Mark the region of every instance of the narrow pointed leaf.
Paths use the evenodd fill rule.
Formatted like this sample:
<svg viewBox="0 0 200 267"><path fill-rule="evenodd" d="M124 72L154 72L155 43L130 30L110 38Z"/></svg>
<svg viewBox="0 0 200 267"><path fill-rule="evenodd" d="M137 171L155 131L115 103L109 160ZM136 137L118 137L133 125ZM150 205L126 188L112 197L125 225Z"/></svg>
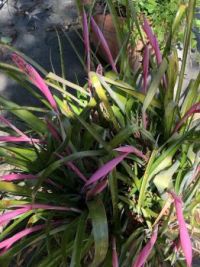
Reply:
<svg viewBox="0 0 200 267"><path fill-rule="evenodd" d="M33 233L42 229L46 227L46 226L44 223L43 225L39 225L28 228L23 230L19 232L13 236L1 242L0 243L0 249L4 249L3 253L4 253L15 243L19 240L20 240L24 237Z"/></svg>
<svg viewBox="0 0 200 267"><path fill-rule="evenodd" d="M70 265L70 267L81 267L81 253L83 248L84 234L87 221L86 218L87 220L86 216L87 214L85 213L80 217L78 225L76 232L76 236L73 245L73 251L71 260Z"/></svg>
<svg viewBox="0 0 200 267"><path fill-rule="evenodd" d="M86 54L87 62L87 70L89 74L90 70L90 48L89 33L88 26L87 17L84 9L83 7L82 17L83 23L82 21L83 27L83 31L84 45Z"/></svg>
<svg viewBox="0 0 200 267"><path fill-rule="evenodd" d="M93 17L91 17L91 27L94 33L97 37L107 57L109 62L112 67L113 71L117 72L117 70L116 65L112 56L112 54L109 47L107 42L102 32L96 23Z"/></svg>
<svg viewBox="0 0 200 267"><path fill-rule="evenodd" d="M181 246L183 250L186 259L187 265L189 267L193 266L192 265L192 245L191 241L187 228L184 218L182 208L182 201L181 197L172 192L170 192L174 200L174 203L176 211L177 218L179 225L179 230Z"/></svg>
<svg viewBox="0 0 200 267"><path fill-rule="evenodd" d="M57 130L52 123L48 120L46 121L47 123L47 127L51 134L57 141L61 141L61 139L60 135Z"/></svg>
<svg viewBox="0 0 200 267"><path fill-rule="evenodd" d="M136 259L136 260L132 267L143 267L149 256L152 250L157 239L158 230L158 226L156 226L151 237L151 238L145 246L141 251Z"/></svg>
<svg viewBox="0 0 200 267"><path fill-rule="evenodd" d="M41 140L27 137L28 136L22 136L18 137L14 136L0 136L0 142L13 142L15 143L22 142L37 143L41 143Z"/></svg>
<svg viewBox="0 0 200 267"><path fill-rule="evenodd" d="M93 174L85 184L85 186L87 186L94 183L98 181L102 178L109 174L123 159L129 154L127 153L125 153L113 159L105 164Z"/></svg>
<svg viewBox="0 0 200 267"><path fill-rule="evenodd" d="M89 74L89 78L91 82L91 83L95 90L100 100L102 101L109 116L109 118L113 123L115 127L115 128L119 130L118 122L117 121L116 116L115 116L111 106L108 98L106 94L106 92L102 86L100 82L99 77L95 72L90 72Z"/></svg>
<svg viewBox="0 0 200 267"><path fill-rule="evenodd" d="M0 104L6 109L8 108L10 112L19 118L23 121L27 123L30 127L32 129L40 133L42 133L46 132L46 126L42 120L34 115L30 111L26 110L22 110L20 106L15 103L0 96Z"/></svg>
<svg viewBox="0 0 200 267"><path fill-rule="evenodd" d="M159 68L153 79L149 88L143 104L143 113L145 112L151 103L159 87L160 82L161 82L167 68L168 64L166 59L164 59L159 67Z"/></svg>
<svg viewBox="0 0 200 267"><path fill-rule="evenodd" d="M146 18L144 18L143 30L144 30L151 45L155 52L157 64L160 65L162 61L162 57L158 42L157 38L156 37L153 32L153 31Z"/></svg>
<svg viewBox="0 0 200 267"><path fill-rule="evenodd" d="M70 169L80 178L85 182L87 182L87 178L85 176L78 168L73 162L66 162L65 165ZM63 158L63 156L62 156L58 154L57 154L62 160Z"/></svg>
<svg viewBox="0 0 200 267"><path fill-rule="evenodd" d="M1 176L0 175L0 180L5 181L14 181L28 179L36 179L37 177L36 175L28 174L23 174L15 173L11 173L13 174L9 174Z"/></svg>
<svg viewBox="0 0 200 267"><path fill-rule="evenodd" d="M150 55L148 45L146 45L144 50L143 63L143 86L142 91L145 95L147 91L147 82L149 71L149 57Z"/></svg>
<svg viewBox="0 0 200 267"><path fill-rule="evenodd" d="M157 63L159 66L161 64L162 60L162 56L159 46L157 38L154 36L154 46L155 52Z"/></svg>
<svg viewBox="0 0 200 267"><path fill-rule="evenodd" d="M21 136L27 136L25 134L16 127L8 120L2 116L0 116L0 121L7 125L12 129L18 134Z"/></svg>
<svg viewBox="0 0 200 267"><path fill-rule="evenodd" d="M0 225L2 225L9 222L9 221L18 216L21 214L25 213L30 210L28 207L23 207L25 208L16 209L16 210L4 213L1 215L0 216Z"/></svg>
<svg viewBox="0 0 200 267"><path fill-rule="evenodd" d="M69 207L51 206L52 205L40 204L24 204L20 205L15 205L15 207L21 207L15 210L4 213L1 215L0 216L0 225L7 223L14 218L19 215L22 214L26 213L28 211L35 209L39 209L63 211L71 211L80 212L79 210Z"/></svg>
<svg viewBox="0 0 200 267"><path fill-rule="evenodd" d="M143 29L147 36L147 38L148 38L151 45L155 50L155 45L154 34L151 27L148 22L146 18L144 18L144 20Z"/></svg>
<svg viewBox="0 0 200 267"><path fill-rule="evenodd" d="M43 94L47 99L52 107L55 111L58 111L57 105L47 85L46 85L44 81L37 71L30 65L23 60L18 54L14 53L13 55L12 53L12 59L13 61L19 68L21 70L27 75L30 80Z"/></svg>
<svg viewBox="0 0 200 267"><path fill-rule="evenodd" d="M115 150L119 152L128 153L132 153L139 157L140 157L146 161L148 160L148 157L145 155L144 155L142 151L138 149L133 146L130 146L126 145L128 146L119 147L113 150Z"/></svg>
<svg viewBox="0 0 200 267"><path fill-rule="evenodd" d="M103 203L102 202L98 197L96 200L90 201L87 203L89 211L89 217L91 218L92 224L92 231L94 239L94 244L95 252L93 261L90 266L91 267L98 267L102 263L105 258L107 254L108 248L108 225L105 208Z"/></svg>
<svg viewBox="0 0 200 267"><path fill-rule="evenodd" d="M181 127L187 120L189 117L196 113L200 113L200 103L197 103L193 105L186 113L177 124L174 129L173 132L174 133L178 131Z"/></svg>
<svg viewBox="0 0 200 267"><path fill-rule="evenodd" d="M36 209L52 210L57 211L75 211L79 213L80 213L80 210L76 209L72 207L55 206L51 205L43 204L39 204L35 203L33 204L29 204L15 205L15 207L21 207L31 209L29 210Z"/></svg>
<svg viewBox="0 0 200 267"><path fill-rule="evenodd" d="M106 179L105 179L101 181L96 185L95 186L95 187L88 191L87 194L87 199L89 199L99 194L106 188L108 184L108 180Z"/></svg>

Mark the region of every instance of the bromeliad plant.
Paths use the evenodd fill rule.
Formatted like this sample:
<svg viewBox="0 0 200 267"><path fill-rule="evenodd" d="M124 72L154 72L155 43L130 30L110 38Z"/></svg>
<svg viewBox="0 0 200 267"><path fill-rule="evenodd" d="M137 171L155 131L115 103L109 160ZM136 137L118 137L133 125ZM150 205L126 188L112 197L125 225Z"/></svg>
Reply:
<svg viewBox="0 0 200 267"><path fill-rule="evenodd" d="M188 266L192 266L192 251L193 241L199 233L200 194L199 190L200 176L199 127L200 99L199 89L200 75L189 83L187 88L183 93L183 79L192 23L188 23L185 32L185 44L183 62L179 72L177 52L170 46L169 40L164 57L160 52L157 40L146 20L143 26L149 43L144 52L143 66L140 72L143 82L137 91L133 85L137 82L127 83L117 69L100 30L93 24L115 71L103 74L103 69L99 66L97 72L90 72L91 63L87 17L83 9L82 15L83 19L84 41L87 55L88 83L82 87L52 73L47 73L39 66L18 52L12 54L13 65L1 63L0 68L30 91L46 106L42 108L20 106L0 96L2 110L11 112L15 120L19 119L18 128L5 115L0 117L1 124L0 149L2 167L7 169L1 174L0 188L2 193L0 204L1 209L0 222L2 229L0 234L1 266L93 266L133 267L145 266L183 266L185 261ZM187 16L191 21L196 1L190 1ZM36 69L46 77L42 78ZM154 53L149 53L149 49L153 49ZM50 86L56 93L51 93ZM42 94L38 94L37 88Z"/></svg>

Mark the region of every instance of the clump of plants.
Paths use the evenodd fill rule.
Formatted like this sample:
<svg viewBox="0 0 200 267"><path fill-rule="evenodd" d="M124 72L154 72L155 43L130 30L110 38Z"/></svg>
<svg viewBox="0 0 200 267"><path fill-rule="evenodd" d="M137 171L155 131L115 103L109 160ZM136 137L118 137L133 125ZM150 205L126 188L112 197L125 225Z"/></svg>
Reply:
<svg viewBox="0 0 200 267"><path fill-rule="evenodd" d="M172 44L173 36L168 40L165 53L161 54L158 41L146 19L142 27L147 41L144 52L143 62L137 77L141 77L141 85L136 84L135 75L127 77L113 59L103 34L91 17L87 18L85 11L81 10L83 25L83 35L86 54L87 83L84 87L71 82L53 73L47 73L37 64L17 51L11 54L13 64L0 63L0 69L21 84L43 103L42 108L20 106L0 96L1 110L11 113L15 119L11 121L7 116L0 116L2 134L0 138L0 152L2 168L6 163L5 172L0 178L0 189L2 193L0 204L1 209L0 222L2 229L0 234L1 266L94 266L132 267L147 266L184 266L192 266L193 240L199 233L200 194L199 190L200 176L199 118L200 108L200 96L199 92L200 74L195 79L190 81L187 88L183 91L183 84L185 65L191 34L192 20L196 1L190 1L186 13L190 21L185 28L184 55L180 70L176 51ZM89 23L98 37L108 58L113 71L105 72L102 66L98 65L97 70L91 71L92 60L89 38ZM172 31L175 35L178 25L176 20ZM15 120L20 120L20 126L16 127Z"/></svg>

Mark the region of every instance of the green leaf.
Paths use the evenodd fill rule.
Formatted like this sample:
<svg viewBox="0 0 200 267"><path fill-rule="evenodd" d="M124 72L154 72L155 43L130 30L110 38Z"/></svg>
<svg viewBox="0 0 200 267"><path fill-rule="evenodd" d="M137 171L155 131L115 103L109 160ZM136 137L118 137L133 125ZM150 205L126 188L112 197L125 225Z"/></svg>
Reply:
<svg viewBox="0 0 200 267"><path fill-rule="evenodd" d="M1 96L0 97L0 104L5 107L10 109L10 113L11 112L16 116L29 125L29 127L39 133L45 133L47 129L45 123L40 119L34 115L29 111L25 110L19 110L20 106L8 100L7 100Z"/></svg>
<svg viewBox="0 0 200 267"><path fill-rule="evenodd" d="M149 88L144 101L142 110L144 114L151 103L158 89L160 83L167 69L168 63L166 59L164 59L159 67L159 68L156 72L154 77Z"/></svg>
<svg viewBox="0 0 200 267"><path fill-rule="evenodd" d="M119 126L113 111L108 98L105 91L102 86L99 80L99 78L96 73L92 72L89 73L89 78L99 98L102 102L104 105L106 110L109 117L109 119L113 124L117 130L119 130Z"/></svg>
<svg viewBox="0 0 200 267"><path fill-rule="evenodd" d="M200 84L200 72L199 72L197 77L195 81L193 80L190 81L188 88L188 92L186 96L183 104L181 108L181 117L183 117L187 111L191 108L191 106L197 102L198 102L198 100L197 96L198 96L200 92L199 88Z"/></svg>
<svg viewBox="0 0 200 267"><path fill-rule="evenodd" d="M161 194L163 193L165 189L172 189L173 187L172 178L175 172L177 171L180 164L179 160L178 162L177 160L171 167L158 173L153 180L153 181L159 192Z"/></svg>
<svg viewBox="0 0 200 267"><path fill-rule="evenodd" d="M92 157L102 155L102 151L81 151L83 152L78 152L70 155L54 162L51 164L40 173L40 177L38 178L37 183L32 191L36 194L40 187L44 180L53 172L57 169L64 165L67 162L75 160L80 159L87 157Z"/></svg>
<svg viewBox="0 0 200 267"><path fill-rule="evenodd" d="M137 91L130 85L120 80L118 80L116 81L110 78L106 77L101 77L108 83L114 85L119 89L126 93L130 96L133 97L139 101L139 102L143 103L145 99L145 95L144 94ZM151 105L158 108L161 108L160 102L157 100L152 98Z"/></svg>
<svg viewBox="0 0 200 267"><path fill-rule="evenodd" d="M30 195L31 197L32 190L27 187L23 186L23 187L13 184L15 183L7 182L2 182L1 180L0 185L0 191L12 193L16 195Z"/></svg>
<svg viewBox="0 0 200 267"><path fill-rule="evenodd" d="M80 116L77 116L76 114L74 115L78 120L91 135L93 138L107 150L110 151L110 148L106 143L95 129L94 127L93 127L88 123Z"/></svg>
<svg viewBox="0 0 200 267"><path fill-rule="evenodd" d="M175 32L178 28L179 27L183 17L186 12L187 8L187 4L181 4L179 7L174 20L173 22L172 29L172 36L173 36Z"/></svg>
<svg viewBox="0 0 200 267"><path fill-rule="evenodd" d="M89 217L91 218L92 222L92 228L94 239L95 253L93 261L90 266L93 267L98 267L104 260L106 256L108 249L108 225L105 208L103 203L102 202L99 198L95 199L95 200L87 202L88 207L89 211Z"/></svg>
<svg viewBox="0 0 200 267"><path fill-rule="evenodd" d="M195 8L196 4L196 0L191 0L188 2L187 11L187 20L185 26L184 38L184 42L183 47L184 47L183 51L183 55L181 67L178 84L176 95L176 97L175 99L178 104L179 102L181 93L183 85L185 72L186 68L187 61L188 55L188 51L189 49L191 36L193 23L194 13Z"/></svg>
<svg viewBox="0 0 200 267"><path fill-rule="evenodd" d="M122 113L118 107L114 105L112 106L112 110L114 114L114 115L119 123L121 127L125 127L125 122L124 117Z"/></svg>
<svg viewBox="0 0 200 267"><path fill-rule="evenodd" d="M47 258L46 256L45 259L41 262L39 263L38 267L52 267L59 266L60 262L61 264L62 258L62 252L60 248L56 250L51 253L50 254Z"/></svg>
<svg viewBox="0 0 200 267"><path fill-rule="evenodd" d="M115 90L112 89L107 82L104 79L103 80L99 74L98 77L103 86L107 91L111 97L115 102L124 114L125 112L125 110L127 99L126 97L119 93Z"/></svg>
<svg viewBox="0 0 200 267"><path fill-rule="evenodd" d="M73 251L71 261L70 263L70 267L81 267L81 256L83 245L83 241L86 225L87 221L86 220L87 214L85 213L83 214L82 214L79 220L78 227L77 226L76 236L73 245Z"/></svg>
<svg viewBox="0 0 200 267"><path fill-rule="evenodd" d="M70 88L80 92L85 95L88 95L89 97L89 93L82 87L67 80L51 72L46 76L46 79L49 79L60 83L69 87Z"/></svg>
<svg viewBox="0 0 200 267"><path fill-rule="evenodd" d="M14 231L17 226L18 228L18 225L20 225L22 221L29 217L30 215L34 213L34 211L28 211L30 212L26 212L25 214L20 215L20 217L19 218L14 220L13 223L12 223L7 227L6 227L0 235L0 239L2 240L3 239L8 235L9 235ZM18 203L14 204L17 205L17 204ZM19 202L18 205L20 204Z"/></svg>
<svg viewBox="0 0 200 267"><path fill-rule="evenodd" d="M113 138L110 142L109 145L111 148L115 148L119 145L122 144L132 135L137 131L140 130L138 129L140 128L135 125L130 125L123 129L116 135Z"/></svg>
<svg viewBox="0 0 200 267"><path fill-rule="evenodd" d="M38 234L34 234L34 236L28 237L22 240L11 248L4 254L0 257L0 262L1 266L5 266L3 264L6 260L10 261L14 258L12 257L15 256L21 251L22 251L27 248L27 247L36 245L38 242L47 238L47 233L43 231ZM62 232L66 229L66 225L61 225L61 226L49 230L48 235L49 236L53 236L60 232ZM69 249L68 254L70 251ZM47 266L46 264L45 267Z"/></svg>
<svg viewBox="0 0 200 267"><path fill-rule="evenodd" d="M158 151L156 150L155 149L152 153L146 168L143 178L142 177L142 182L141 187L139 191L138 208L139 213L141 209L144 204L144 201L148 185L149 181L150 174L150 170L152 166Z"/></svg>

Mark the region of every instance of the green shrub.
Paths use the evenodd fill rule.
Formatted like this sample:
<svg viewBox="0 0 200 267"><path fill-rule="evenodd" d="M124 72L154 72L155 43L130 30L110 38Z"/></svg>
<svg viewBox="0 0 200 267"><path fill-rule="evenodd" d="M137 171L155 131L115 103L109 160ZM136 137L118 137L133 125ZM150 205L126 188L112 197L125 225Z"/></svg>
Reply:
<svg viewBox="0 0 200 267"><path fill-rule="evenodd" d="M139 75L142 79L142 85L136 90L134 76L127 78L119 69L114 72L105 72L99 67L98 72L88 71L89 83L82 87L52 73L43 72L44 81L36 70L44 71L32 61L32 66L24 60L19 52L12 55L15 66L0 62L0 69L34 94L43 104L43 108L20 106L0 96L2 110L10 112L23 123L23 131L15 127L6 117L1 117L1 129L4 133L0 138L0 149L1 163L9 166L9 173L1 175L0 188L2 195L0 206L4 212L0 217L0 223L3 227L0 237L1 266L65 266L142 266L147 262L148 266L173 266L183 266L183 256L191 267L191 241L199 232L199 205L200 201L199 186L200 179L199 164L199 119L196 115L200 112L200 96L199 91L200 73L195 80L191 81L183 94L183 83L185 67L185 59L188 51L195 1L190 1L188 14L190 23L186 24L183 62L180 70L176 51L168 40L166 51L163 58L154 35L146 20L143 27L154 53L149 53L147 45ZM84 28L84 37L87 55L87 65L90 70L89 43L86 15L83 11ZM102 35L96 27L100 42L104 43L105 54L109 52ZM61 93L51 93L49 87ZM146 80L151 75L150 85Z"/></svg>

